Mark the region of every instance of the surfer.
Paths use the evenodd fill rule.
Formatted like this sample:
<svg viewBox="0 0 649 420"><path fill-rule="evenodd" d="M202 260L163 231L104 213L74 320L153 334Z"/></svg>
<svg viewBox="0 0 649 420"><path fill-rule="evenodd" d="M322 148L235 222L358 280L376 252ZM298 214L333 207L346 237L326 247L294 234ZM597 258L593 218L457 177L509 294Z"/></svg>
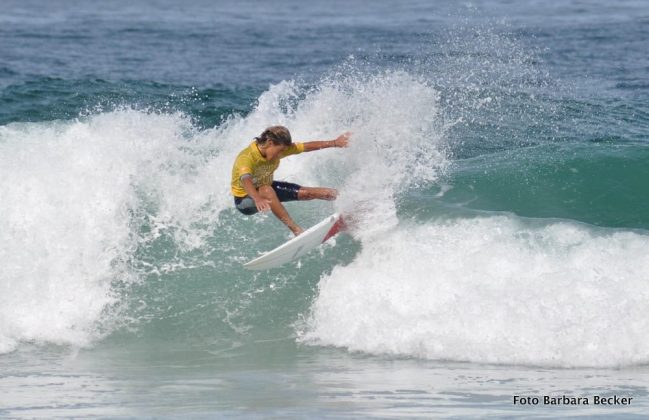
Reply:
<svg viewBox="0 0 649 420"><path fill-rule="evenodd" d="M283 126L270 126L246 148L239 153L233 165L232 174L231 188L236 208L245 215L249 215L269 210L293 232L296 236L303 232L302 228L294 222L284 207L281 203L287 201L321 199L326 200L335 200L337 196L337 190L332 188L316 187L305 187L292 183L273 180L273 174L278 167L281 159L287 156L334 147L348 147L348 143L351 132L346 132L333 140L313 141L301 143L293 143L289 130Z"/></svg>

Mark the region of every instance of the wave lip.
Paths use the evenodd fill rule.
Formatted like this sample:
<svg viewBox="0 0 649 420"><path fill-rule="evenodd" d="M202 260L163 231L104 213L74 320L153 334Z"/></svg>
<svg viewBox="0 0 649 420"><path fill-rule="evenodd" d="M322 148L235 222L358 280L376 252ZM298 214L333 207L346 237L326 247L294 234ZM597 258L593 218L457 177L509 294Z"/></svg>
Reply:
<svg viewBox="0 0 649 420"><path fill-rule="evenodd" d="M363 244L363 249L351 265L336 268L322 280L308 320L300 333L300 340L309 344L343 347L351 351L441 360L565 367L612 367L649 363L649 340L644 332L649 326L646 315L649 304L649 258L646 252L649 236L628 231L598 230L568 222L553 222L543 226L531 226L514 217L497 216L396 229L383 237Z"/></svg>

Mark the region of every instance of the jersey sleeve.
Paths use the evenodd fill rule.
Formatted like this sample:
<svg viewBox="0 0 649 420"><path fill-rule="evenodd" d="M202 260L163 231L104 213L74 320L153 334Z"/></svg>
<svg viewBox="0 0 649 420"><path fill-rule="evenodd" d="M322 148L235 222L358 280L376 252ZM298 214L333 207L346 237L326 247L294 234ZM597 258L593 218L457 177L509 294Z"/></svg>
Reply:
<svg viewBox="0 0 649 420"><path fill-rule="evenodd" d="M279 155L280 159L291 155L299 154L303 152L304 152L304 143L294 143Z"/></svg>
<svg viewBox="0 0 649 420"><path fill-rule="evenodd" d="M239 178L244 175L248 174L253 175L252 164L252 160L249 154L245 153L238 156L235 162L235 168L237 172Z"/></svg>

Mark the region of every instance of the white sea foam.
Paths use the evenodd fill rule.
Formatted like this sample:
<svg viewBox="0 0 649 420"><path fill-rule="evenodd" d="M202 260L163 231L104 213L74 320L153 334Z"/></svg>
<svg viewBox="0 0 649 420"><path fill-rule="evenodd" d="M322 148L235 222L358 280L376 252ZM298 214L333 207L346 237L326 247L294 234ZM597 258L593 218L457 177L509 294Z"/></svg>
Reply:
<svg viewBox="0 0 649 420"><path fill-rule="evenodd" d="M138 218L143 212L154 217L152 224L173 225L188 246L201 239L190 226L202 217L215 218L220 208L212 210L205 204L213 201L218 189L207 189L213 182L207 174L211 169L195 151L207 149L211 143L206 133L194 133L187 119L179 115L164 115L131 110L123 110L96 115L78 121L14 124L0 128L0 257L3 265L0 276L0 352L10 351L21 341L48 342L83 346L93 342L106 326L106 313L118 303L111 287L117 281L132 281L134 273L126 265L138 243ZM154 211L142 211L151 202L158 208Z"/></svg>
<svg viewBox="0 0 649 420"><path fill-rule="evenodd" d="M554 366L619 366L649 362L649 339L645 333L649 326L649 236L628 231L600 230L567 222L552 222L542 226L511 216L497 216L397 227L382 237L363 242L361 254L348 266L335 268L331 274L322 278L310 319L303 331L302 340L308 343L343 347L353 351L434 359L494 363Z"/></svg>

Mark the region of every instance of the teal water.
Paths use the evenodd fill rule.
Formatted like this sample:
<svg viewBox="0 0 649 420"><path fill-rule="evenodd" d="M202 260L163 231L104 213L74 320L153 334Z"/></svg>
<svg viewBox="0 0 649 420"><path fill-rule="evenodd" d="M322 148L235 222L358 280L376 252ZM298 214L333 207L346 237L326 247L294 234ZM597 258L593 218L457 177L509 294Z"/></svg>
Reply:
<svg viewBox="0 0 649 420"><path fill-rule="evenodd" d="M0 13L0 252L0 415L11 418L58 417L454 417L641 416L647 409L649 266L648 248L649 100L646 48L649 9L640 1L550 4L491 1L477 5L419 2L340 3L174 2L162 0L91 5L69 0L55 4L31 0L7 3ZM305 228L337 210L350 216L352 229L299 261L264 273L243 271L241 264L291 237L271 215L242 216L234 210L229 193L230 169L236 154L270 124L285 124L298 140L331 138L351 129L351 148L299 155L285 160L275 178L311 185L333 186L341 192L337 202L288 203L289 211ZM514 406L513 396L614 395L634 397L631 406Z"/></svg>
<svg viewBox="0 0 649 420"><path fill-rule="evenodd" d="M649 175L646 163L649 158L649 152L644 144L605 144L585 144L535 146L527 150L518 150L516 158L509 152L491 154L457 162L457 170L452 175L452 188L436 201L452 206L457 205L468 208L492 211L510 211L525 217L572 219L598 226L638 229L647 229L649 225L648 213L644 211L649 205L646 195L639 193L645 188L644 181ZM437 195L442 191L442 187L437 186Z"/></svg>

